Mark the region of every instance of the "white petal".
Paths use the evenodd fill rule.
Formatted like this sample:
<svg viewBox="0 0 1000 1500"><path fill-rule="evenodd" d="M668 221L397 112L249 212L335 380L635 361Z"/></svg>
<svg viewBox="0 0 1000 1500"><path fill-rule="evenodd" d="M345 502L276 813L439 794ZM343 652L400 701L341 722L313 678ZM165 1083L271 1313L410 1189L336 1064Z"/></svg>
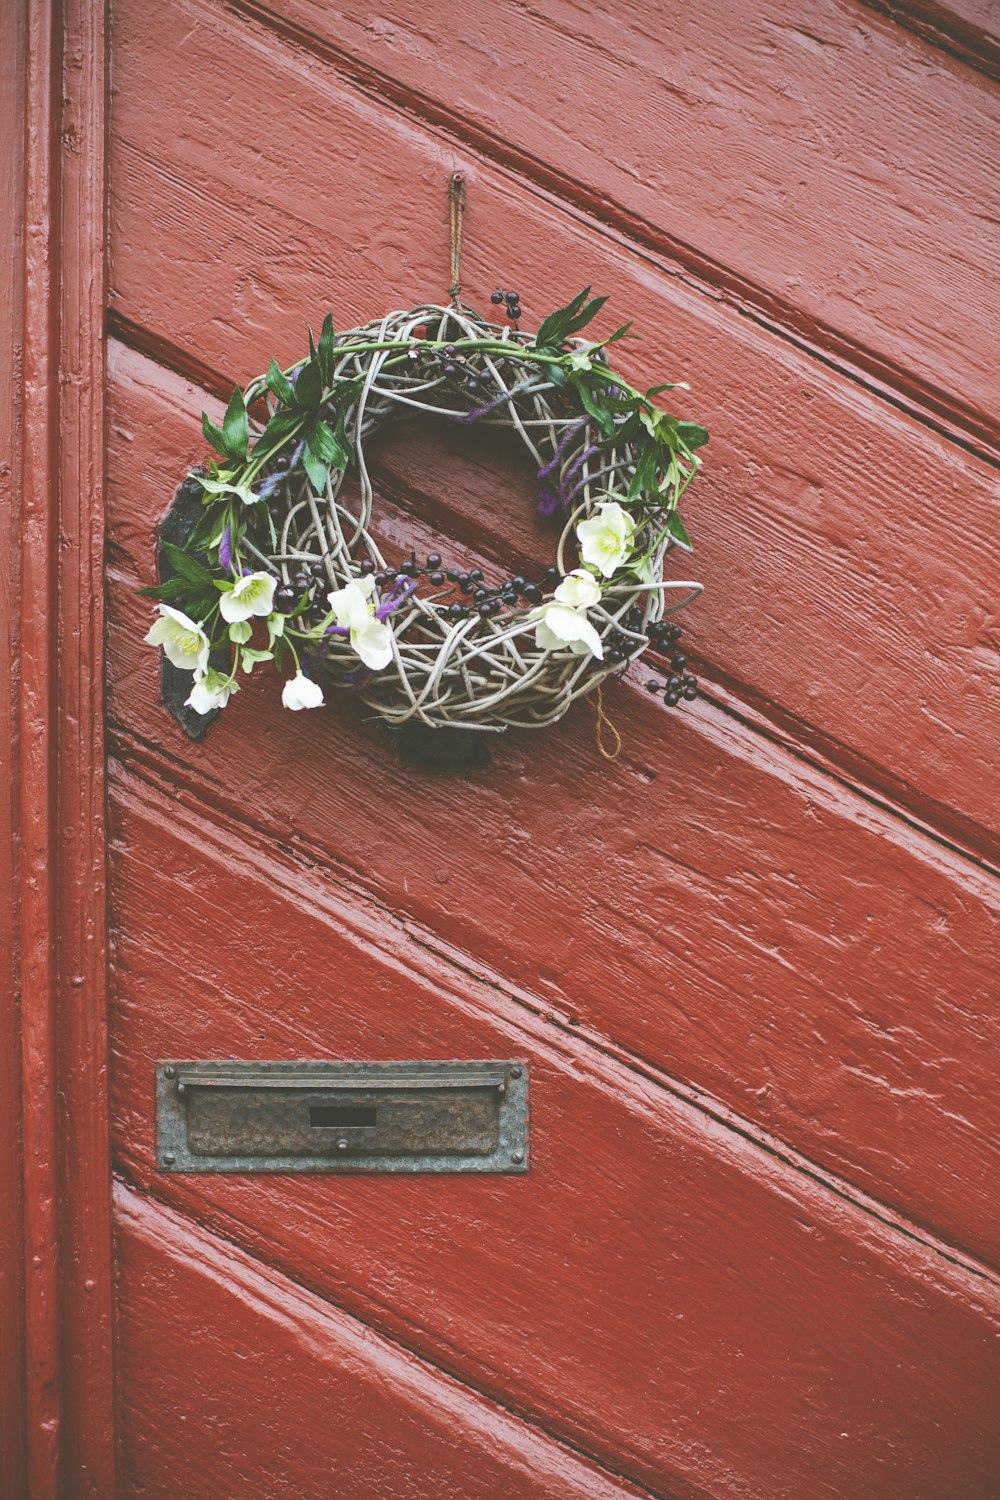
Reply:
<svg viewBox="0 0 1000 1500"><path fill-rule="evenodd" d="M555 601L575 607L587 608L599 602L601 598L601 589L593 575L584 569L576 569L569 573L557 587L554 594Z"/></svg>
<svg viewBox="0 0 1000 1500"><path fill-rule="evenodd" d="M200 624L181 612L165 604L159 604L160 617L153 625L145 638L146 643L161 646L167 658L177 669L202 673L206 670L210 651L209 641Z"/></svg>
<svg viewBox="0 0 1000 1500"><path fill-rule="evenodd" d="M575 654L585 654L589 652L598 658L603 658L603 648L600 636L584 614L563 604L551 603L541 609L536 627L536 642L543 649L556 649L568 647Z"/></svg>
<svg viewBox="0 0 1000 1500"><path fill-rule="evenodd" d="M220 613L227 622L236 622L256 616L265 617L271 613L276 580L272 575L259 572L243 576L237 580L231 590L222 594L220 600Z"/></svg>
<svg viewBox="0 0 1000 1500"><path fill-rule="evenodd" d="M331 592L328 596L328 602L338 624L351 630L363 624L364 620L371 617L371 613L365 589L355 582L351 582L342 589Z"/></svg>
<svg viewBox="0 0 1000 1500"><path fill-rule="evenodd" d="M321 686L298 671L295 676L285 682L282 693L282 703L286 708L295 711L317 707L323 704L324 698Z"/></svg>
<svg viewBox="0 0 1000 1500"><path fill-rule="evenodd" d="M205 714L217 708L225 707L236 688L236 684L218 672L210 671L196 677L186 704L199 713Z"/></svg>
<svg viewBox="0 0 1000 1500"><path fill-rule="evenodd" d="M368 614L366 620L351 628L351 643L365 665L373 671L382 670L392 660L392 631L386 623Z"/></svg>

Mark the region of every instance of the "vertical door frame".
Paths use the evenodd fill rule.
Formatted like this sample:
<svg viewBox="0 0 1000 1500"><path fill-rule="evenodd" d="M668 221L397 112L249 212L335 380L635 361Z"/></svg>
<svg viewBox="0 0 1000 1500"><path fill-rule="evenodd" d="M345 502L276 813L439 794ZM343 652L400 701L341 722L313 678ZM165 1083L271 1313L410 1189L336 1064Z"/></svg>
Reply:
<svg viewBox="0 0 1000 1500"><path fill-rule="evenodd" d="M104 358L107 45L104 0L20 0L5 9L21 76L18 181L10 227L14 378L0 417L12 454L8 516L12 545L0 561L0 625L9 643L1 714L11 711L10 754L4 759L1 812L12 823L11 856L2 873L12 886L11 959L0 972L5 991L0 1029L0 1078L13 1084L0 1101L0 1184L21 1232L7 1241L0 1314L18 1360L5 1359L4 1389L14 1414L0 1430L9 1451L0 1472L10 1493L36 1500L110 1498L114 1492L110 1167L107 1080L106 829L104 763Z"/></svg>

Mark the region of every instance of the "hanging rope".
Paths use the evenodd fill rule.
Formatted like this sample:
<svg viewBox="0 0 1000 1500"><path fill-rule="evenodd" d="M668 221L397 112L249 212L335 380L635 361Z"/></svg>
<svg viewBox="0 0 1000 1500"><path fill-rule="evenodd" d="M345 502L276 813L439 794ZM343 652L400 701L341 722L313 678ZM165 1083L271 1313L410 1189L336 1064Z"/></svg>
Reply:
<svg viewBox="0 0 1000 1500"><path fill-rule="evenodd" d="M460 280L461 266L462 232L465 203L465 179L462 173L454 172L449 180L450 261L451 283L449 290L450 305L456 308L459 304L461 285Z"/></svg>
<svg viewBox="0 0 1000 1500"><path fill-rule="evenodd" d="M619 758L623 745L620 733L605 713L603 707L603 686L601 683L592 698L587 700L596 714L595 729L595 741L600 754L606 761L614 761ZM614 749L609 751L606 747L604 740L606 730L610 734Z"/></svg>

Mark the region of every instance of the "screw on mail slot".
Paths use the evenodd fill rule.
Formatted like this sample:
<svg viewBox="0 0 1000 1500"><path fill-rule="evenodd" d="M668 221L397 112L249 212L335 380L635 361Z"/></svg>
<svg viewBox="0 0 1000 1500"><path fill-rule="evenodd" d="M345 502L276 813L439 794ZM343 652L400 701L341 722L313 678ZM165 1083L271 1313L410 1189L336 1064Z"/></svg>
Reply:
<svg viewBox="0 0 1000 1500"><path fill-rule="evenodd" d="M165 1062L157 1067L157 1121L159 1166L173 1172L517 1172L527 1171L527 1065L521 1061L225 1062Z"/></svg>

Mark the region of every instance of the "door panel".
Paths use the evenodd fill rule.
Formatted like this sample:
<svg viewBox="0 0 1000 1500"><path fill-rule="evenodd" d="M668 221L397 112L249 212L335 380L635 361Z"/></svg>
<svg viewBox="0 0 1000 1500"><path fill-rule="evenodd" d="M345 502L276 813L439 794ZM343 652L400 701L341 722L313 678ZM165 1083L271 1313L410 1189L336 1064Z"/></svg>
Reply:
<svg viewBox="0 0 1000 1500"><path fill-rule="evenodd" d="M249 1494L275 1500L386 1500L424 1500L435 1493L456 1500L491 1500L499 1493L520 1500L622 1500L642 1493L616 1479L319 1299L165 1208L120 1187L115 1200L120 1282L120 1370L126 1433L121 1493L157 1500L244 1500Z"/></svg>
<svg viewBox="0 0 1000 1500"><path fill-rule="evenodd" d="M608 706L625 738L624 762L610 768L592 751L592 716L582 707L558 732L500 752L489 774L462 787L411 772L349 705L320 718L285 714L268 684L249 684L241 698L247 717L224 716L197 747L173 738L163 773L354 880L392 910L413 916L436 936L545 1007L720 1099L763 1128L974 1253L1000 1258L994 1187L1000 1170L1000 1102L992 1085L997 897L991 878L858 801L708 708L670 721L644 691L642 667ZM109 613L116 646L110 701L127 762L162 738L162 710L151 693L137 582L151 579L159 476L181 472L194 453L190 415L204 395L119 347L111 360L110 528L115 576ZM389 535L413 534L408 516L385 505ZM381 816L371 817L372 778L377 778Z"/></svg>
<svg viewBox="0 0 1000 1500"><path fill-rule="evenodd" d="M1000 1307L970 1278L926 1251L911 1252L862 1213L811 1192L802 1180L694 1110L547 1026L526 1009L423 949L420 933L377 909L364 913L329 879L317 895L311 865L283 856L217 814L209 824L121 776L116 781L115 898L119 921L115 1008L116 1150L128 1177L288 1270L298 1280L412 1343L435 1362L652 1488L702 1480L727 1495L738 1474L762 1495L847 1494L874 1443L882 1460L858 1494L898 1496L920 1471L928 1493L945 1495L957 1462L969 1495L981 1493L1000 1451L989 1420L1000 1355L994 1335ZM427 1056L525 1056L532 1070L532 1171L523 1179L159 1178L154 1167L152 1057ZM724 1461L712 1462L698 1439L707 1402ZM938 1456L944 1422L949 1456Z"/></svg>
<svg viewBox="0 0 1000 1500"><path fill-rule="evenodd" d="M982 826L995 832L1000 789L987 726L1000 727L1000 699L983 602L998 571L994 470L744 319L680 283L667 265L638 257L596 220L561 212L510 174L472 158L466 259L470 284L488 289L507 273L503 257L516 256L522 294L532 317L592 281L645 335L627 357L635 380L688 379L697 395L676 401L713 430L712 460L688 507L708 595L691 620L695 648L719 678L839 758L982 846ZM417 119L370 100L320 61L192 0L154 12L127 2L119 13L119 93L114 114L113 171L118 187L112 251L112 308L130 338L151 349L164 339L183 368L208 366L221 391L264 368L271 353L297 358L307 309L334 306L341 325L363 309L410 305L443 284L446 246L440 192L456 151ZM225 109L213 84L220 55L230 59ZM336 150L288 152L286 140L337 141ZM159 69L156 58L183 55L184 67ZM269 99L268 130L259 130L259 100ZM256 142L252 173L239 142Z"/></svg>
<svg viewBox="0 0 1000 1500"><path fill-rule="evenodd" d="M106 486L87 500L107 522L112 964L110 1007L122 1497L636 1497L697 1500L992 1500L1000 1464L994 1409L1000 1369L996 947L997 686L988 601L998 559L987 353L996 341L985 208L993 167L983 143L999 92L987 76L856 0L754 14L736 4L618 15L557 0L505 12L479 2L326 8L309 0L178 0L164 8L112 0ZM604 696L625 748L615 764L599 758L586 704L547 734L505 737L477 776L418 773L348 694L314 715L283 712L273 682L253 679L197 745L186 740L158 700L157 660L145 644L158 524L182 475L205 456L197 417L276 356L289 362L330 305L340 327L443 293L448 255L444 184L457 167L469 178L463 282L481 304L499 280L519 287L529 322L589 281L644 334L619 355L635 381L685 377L675 404L713 429L709 457L688 509L707 597L690 614L685 648L706 689L688 713L664 713L635 669ZM521 1056L531 1065L530 1169L523 1177L162 1175L155 1162L154 1064L169 1058L470 1059ZM376 452L378 527L391 557L409 547L532 574L549 562L553 535L535 513L535 477L493 440L426 427L395 432ZM92 1011L99 947L64 976L87 1000L60 1011L72 1129L86 1081L103 1088L102 1018ZM67 1383L78 1416L92 1256L84 1205L68 1244ZM68 1446L63 1500L111 1492ZM77 1136L89 1186L106 1180L94 1108ZM92 683L79 671L63 687L65 745ZM65 832L81 871L94 851L64 792ZM59 920L72 952L83 922L66 902Z"/></svg>
<svg viewBox="0 0 1000 1500"><path fill-rule="evenodd" d="M493 35L489 0L448 0L433 6L381 5L376 25L365 5L341 3L335 14L320 0L238 0L237 11L286 21L293 41L373 89L461 134L473 134L530 180L548 185L729 293L732 300L785 323L908 396L909 390L995 451L994 350L1000 326L982 313L995 275L995 243L980 209L1000 188L992 141L1000 121L996 91L987 79L900 31L893 22L859 5L790 0L761 10L720 0L695 7L604 12L582 0L556 0L520 14L513 67L505 36ZM455 67L451 39L462 39L462 67ZM956 133L969 147L956 156Z"/></svg>

